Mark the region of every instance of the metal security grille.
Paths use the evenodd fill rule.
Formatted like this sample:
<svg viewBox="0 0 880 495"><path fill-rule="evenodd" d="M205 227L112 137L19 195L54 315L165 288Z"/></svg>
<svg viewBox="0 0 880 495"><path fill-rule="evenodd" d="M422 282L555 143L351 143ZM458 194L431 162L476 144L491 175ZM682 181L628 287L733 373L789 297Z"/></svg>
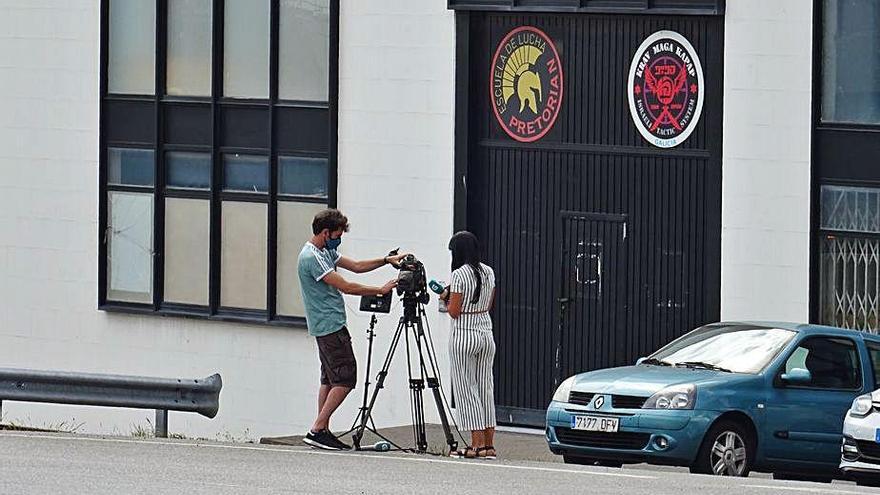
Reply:
<svg viewBox="0 0 880 495"><path fill-rule="evenodd" d="M821 225L824 230L871 233L880 233L880 189L861 187L821 186Z"/></svg>
<svg viewBox="0 0 880 495"><path fill-rule="evenodd" d="M830 325L867 331L877 333L880 320L880 239L840 235L827 235L822 242L820 285L822 295L821 322Z"/></svg>

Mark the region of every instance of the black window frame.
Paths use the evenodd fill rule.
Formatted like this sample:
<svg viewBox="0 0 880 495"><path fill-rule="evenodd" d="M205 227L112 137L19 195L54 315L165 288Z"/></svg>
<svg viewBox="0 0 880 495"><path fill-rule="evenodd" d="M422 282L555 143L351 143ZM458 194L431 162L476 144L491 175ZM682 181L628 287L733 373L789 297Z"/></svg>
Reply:
<svg viewBox="0 0 880 495"><path fill-rule="evenodd" d="M170 96L166 94L168 0L156 0L155 61L155 91L153 95L110 94L108 90L110 0L100 0L99 182L98 225L98 309L110 312L165 315L305 328L305 316L277 315L278 224L277 219L278 202L316 203L333 207L337 205L338 160L339 0L330 0L328 98L326 102L288 100L279 99L280 0L270 0L269 61L269 98L244 99L223 97L224 18L225 0L212 0L212 79L210 96ZM108 300L108 255L105 235L108 219L108 192L130 188L108 185L108 148L131 147L150 149L154 152L153 219L153 297L151 305ZM224 200L267 203L267 245L266 310L221 307L220 302L221 280L221 207ZM210 200L209 281L208 306L164 302L165 201L168 197ZM278 195L278 159L279 155L325 158L328 164L327 197ZM267 156L269 188L265 194L223 191L223 154L230 152ZM201 190L166 187L166 154L172 151L207 152L211 154L211 188ZM225 126L234 124L255 132L241 133ZM242 137L240 142L228 145L224 137ZM302 133L281 132L302 128Z"/></svg>

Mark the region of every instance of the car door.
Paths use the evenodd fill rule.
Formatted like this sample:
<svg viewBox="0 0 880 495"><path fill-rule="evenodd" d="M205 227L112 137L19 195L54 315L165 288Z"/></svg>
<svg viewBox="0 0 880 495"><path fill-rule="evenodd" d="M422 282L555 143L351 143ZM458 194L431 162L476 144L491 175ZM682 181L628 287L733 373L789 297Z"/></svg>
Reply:
<svg viewBox="0 0 880 495"><path fill-rule="evenodd" d="M766 405L764 451L767 458L773 460L828 463L830 467L836 466L839 460L843 421L853 399L862 392L864 382L857 343L850 338L826 336L807 336L789 354L774 376L772 387ZM784 373L790 373L795 367L810 371L810 380L797 383L781 379Z"/></svg>

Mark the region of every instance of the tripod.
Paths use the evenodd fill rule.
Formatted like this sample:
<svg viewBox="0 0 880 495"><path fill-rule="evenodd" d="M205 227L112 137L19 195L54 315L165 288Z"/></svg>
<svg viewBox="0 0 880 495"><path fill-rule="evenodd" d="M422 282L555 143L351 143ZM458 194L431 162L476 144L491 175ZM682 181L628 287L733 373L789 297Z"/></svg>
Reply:
<svg viewBox="0 0 880 495"><path fill-rule="evenodd" d="M363 434L363 430L368 430L388 443L398 450L404 450L396 444L378 432L373 421L367 414L368 409L367 404L371 382L370 381L370 371L372 356L373 343L375 335L374 328L377 322L376 313L372 314L367 332L368 338L368 349L366 365L365 382L362 405L349 430L339 435L340 438L357 430L360 434L354 442L356 450L361 450L360 441Z"/></svg>
<svg viewBox="0 0 880 495"><path fill-rule="evenodd" d="M367 405L365 392L365 403L359 415L360 423L354 430L352 440L356 450L361 450L360 442L366 429L376 433L375 428L367 425L372 422L372 412L379 392L384 386L384 382L401 338L405 341L413 423L413 433L416 452L425 453L428 447L425 427L423 393L426 385L432 392L447 443L451 451L457 450L458 445L451 431L440 389L439 373L430 334L423 322L426 317L422 300L413 294L405 293L403 299L404 312L401 317L382 367L378 374L376 386ZM418 359L416 373L414 373L411 351L411 337Z"/></svg>

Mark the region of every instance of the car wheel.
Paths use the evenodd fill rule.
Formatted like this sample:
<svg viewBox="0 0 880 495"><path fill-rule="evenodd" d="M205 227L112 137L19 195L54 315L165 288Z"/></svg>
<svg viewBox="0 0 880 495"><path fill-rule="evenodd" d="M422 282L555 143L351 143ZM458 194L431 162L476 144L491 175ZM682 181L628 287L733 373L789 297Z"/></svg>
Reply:
<svg viewBox="0 0 880 495"><path fill-rule="evenodd" d="M739 423L732 421L721 421L712 426L705 436L694 463L690 468L693 473L710 474L726 476L748 477L755 450L755 443L749 430Z"/></svg>
<svg viewBox="0 0 880 495"><path fill-rule="evenodd" d="M622 462L603 460L580 456L568 455L563 455L564 464L573 464L597 466L617 468L622 467Z"/></svg>

